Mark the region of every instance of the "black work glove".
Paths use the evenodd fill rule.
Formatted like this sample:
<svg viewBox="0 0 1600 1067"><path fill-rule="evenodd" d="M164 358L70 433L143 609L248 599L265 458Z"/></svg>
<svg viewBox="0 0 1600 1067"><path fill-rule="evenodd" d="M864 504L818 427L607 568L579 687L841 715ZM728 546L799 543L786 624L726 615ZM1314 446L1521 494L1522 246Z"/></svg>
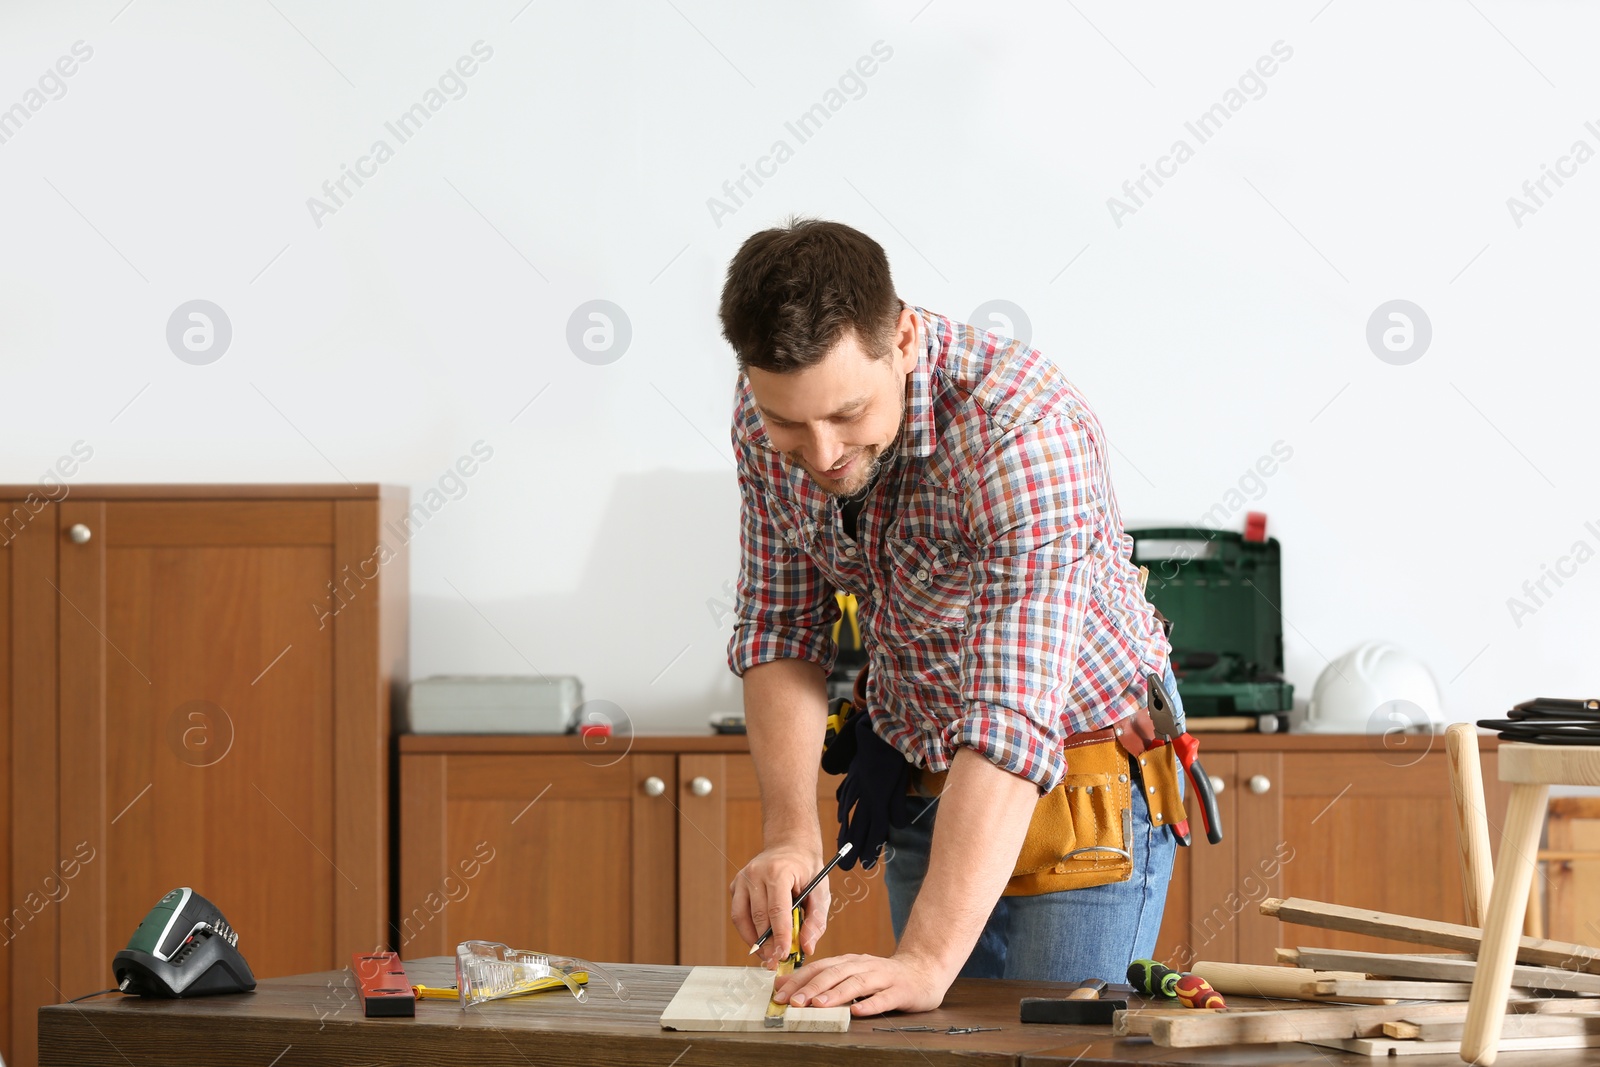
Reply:
<svg viewBox="0 0 1600 1067"><path fill-rule="evenodd" d="M837 845L852 842L853 850L841 860L839 866L848 871L859 858L864 869L871 869L877 861L881 847L886 843L890 828L903 828L910 823L907 790L912 765L900 751L877 735L872 728L870 715L863 710L852 717L855 750L847 772L836 793L840 828Z"/></svg>
<svg viewBox="0 0 1600 1067"><path fill-rule="evenodd" d="M821 766L824 772L830 775L842 775L847 773L857 751L855 719L865 717L865 712L857 709L852 711L832 741L826 744L821 760ZM829 703L830 714L838 714L847 703L841 698L836 698Z"/></svg>

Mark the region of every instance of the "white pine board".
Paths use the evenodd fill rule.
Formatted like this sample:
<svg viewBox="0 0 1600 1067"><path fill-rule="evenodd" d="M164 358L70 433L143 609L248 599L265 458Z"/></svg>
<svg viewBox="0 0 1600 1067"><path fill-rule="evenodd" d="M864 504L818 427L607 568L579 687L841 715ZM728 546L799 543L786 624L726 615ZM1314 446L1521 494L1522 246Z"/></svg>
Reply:
<svg viewBox="0 0 1600 1067"><path fill-rule="evenodd" d="M1380 1038L1353 1038L1309 1041L1305 1043L1375 1057L1417 1055L1457 1055L1460 1051L1460 1040L1432 1041ZM1499 1052L1576 1049L1600 1046L1600 1035L1576 1035L1570 1036L1507 1038L1501 1040L1498 1045Z"/></svg>
<svg viewBox="0 0 1600 1067"><path fill-rule="evenodd" d="M764 1020L776 978L775 973L759 967L695 966L691 971L659 1019L664 1029L699 1032L718 1031L780 1031L775 1027L765 1027ZM849 1005L830 1007L788 1007L783 1031L848 1032L851 1018Z"/></svg>

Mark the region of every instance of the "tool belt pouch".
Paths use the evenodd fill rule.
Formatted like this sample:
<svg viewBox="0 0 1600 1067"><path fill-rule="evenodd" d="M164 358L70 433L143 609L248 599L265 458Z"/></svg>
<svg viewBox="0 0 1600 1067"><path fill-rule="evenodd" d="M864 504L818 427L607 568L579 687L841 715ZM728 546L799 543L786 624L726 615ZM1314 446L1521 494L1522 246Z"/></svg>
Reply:
<svg viewBox="0 0 1600 1067"><path fill-rule="evenodd" d="M1181 826L1188 818L1182 794L1182 775L1176 750L1172 744L1163 744L1159 747L1147 750L1141 758L1141 770L1153 825L1157 828Z"/></svg>
<svg viewBox="0 0 1600 1067"><path fill-rule="evenodd" d="M1068 771L1061 782L1038 802L1012 876L1002 895L1023 896L1083 888L1129 880L1132 872L1132 788L1129 758L1140 759L1151 817L1157 827L1186 819L1175 774L1176 758L1171 746L1143 747L1154 738L1142 711L1139 721L1113 738L1066 748Z"/></svg>
<svg viewBox="0 0 1600 1067"><path fill-rule="evenodd" d="M1029 895L1075 889L1129 880L1132 870L1131 848L1127 839L1131 831L1131 788L1128 772L1128 756L1115 739L1107 740L1068 749L1068 772L1061 782L1038 801L1012 876L1002 895Z"/></svg>

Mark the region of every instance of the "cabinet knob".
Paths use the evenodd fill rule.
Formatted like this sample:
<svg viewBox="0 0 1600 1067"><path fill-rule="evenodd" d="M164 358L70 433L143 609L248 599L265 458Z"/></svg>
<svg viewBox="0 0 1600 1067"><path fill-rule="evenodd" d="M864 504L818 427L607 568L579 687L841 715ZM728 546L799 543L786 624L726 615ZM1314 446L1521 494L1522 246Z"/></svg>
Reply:
<svg viewBox="0 0 1600 1067"><path fill-rule="evenodd" d="M92 533L89 527L82 523L76 523L70 527L68 533L71 540L77 544L83 544L88 542L92 538Z"/></svg>
<svg viewBox="0 0 1600 1067"><path fill-rule="evenodd" d="M691 791L695 796L704 797L712 793L713 789L713 784L709 778L702 776L698 776L691 780L690 787Z"/></svg>
<svg viewBox="0 0 1600 1067"><path fill-rule="evenodd" d="M1209 781L1214 794L1220 794L1224 792L1226 784L1225 780L1214 775L1208 775Z"/></svg>
<svg viewBox="0 0 1600 1067"><path fill-rule="evenodd" d="M1270 791L1272 783L1266 776L1258 774L1251 776L1248 780L1248 787L1253 794L1262 795Z"/></svg>
<svg viewBox="0 0 1600 1067"><path fill-rule="evenodd" d="M663 795L666 790L665 782L659 776L650 776L643 781L642 786L645 794L651 797L658 797Z"/></svg>

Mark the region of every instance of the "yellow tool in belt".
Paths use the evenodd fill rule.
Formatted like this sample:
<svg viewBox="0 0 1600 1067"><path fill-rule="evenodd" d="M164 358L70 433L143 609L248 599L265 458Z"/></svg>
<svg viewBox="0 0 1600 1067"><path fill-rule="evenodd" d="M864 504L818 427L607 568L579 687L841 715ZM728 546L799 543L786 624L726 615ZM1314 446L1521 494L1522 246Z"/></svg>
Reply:
<svg viewBox="0 0 1600 1067"><path fill-rule="evenodd" d="M854 594L836 593L836 601L840 607L841 617L833 624L832 637L837 646L844 635L843 626L847 621L849 625L849 643L847 647L859 649L863 646L858 617L858 603Z"/></svg>

